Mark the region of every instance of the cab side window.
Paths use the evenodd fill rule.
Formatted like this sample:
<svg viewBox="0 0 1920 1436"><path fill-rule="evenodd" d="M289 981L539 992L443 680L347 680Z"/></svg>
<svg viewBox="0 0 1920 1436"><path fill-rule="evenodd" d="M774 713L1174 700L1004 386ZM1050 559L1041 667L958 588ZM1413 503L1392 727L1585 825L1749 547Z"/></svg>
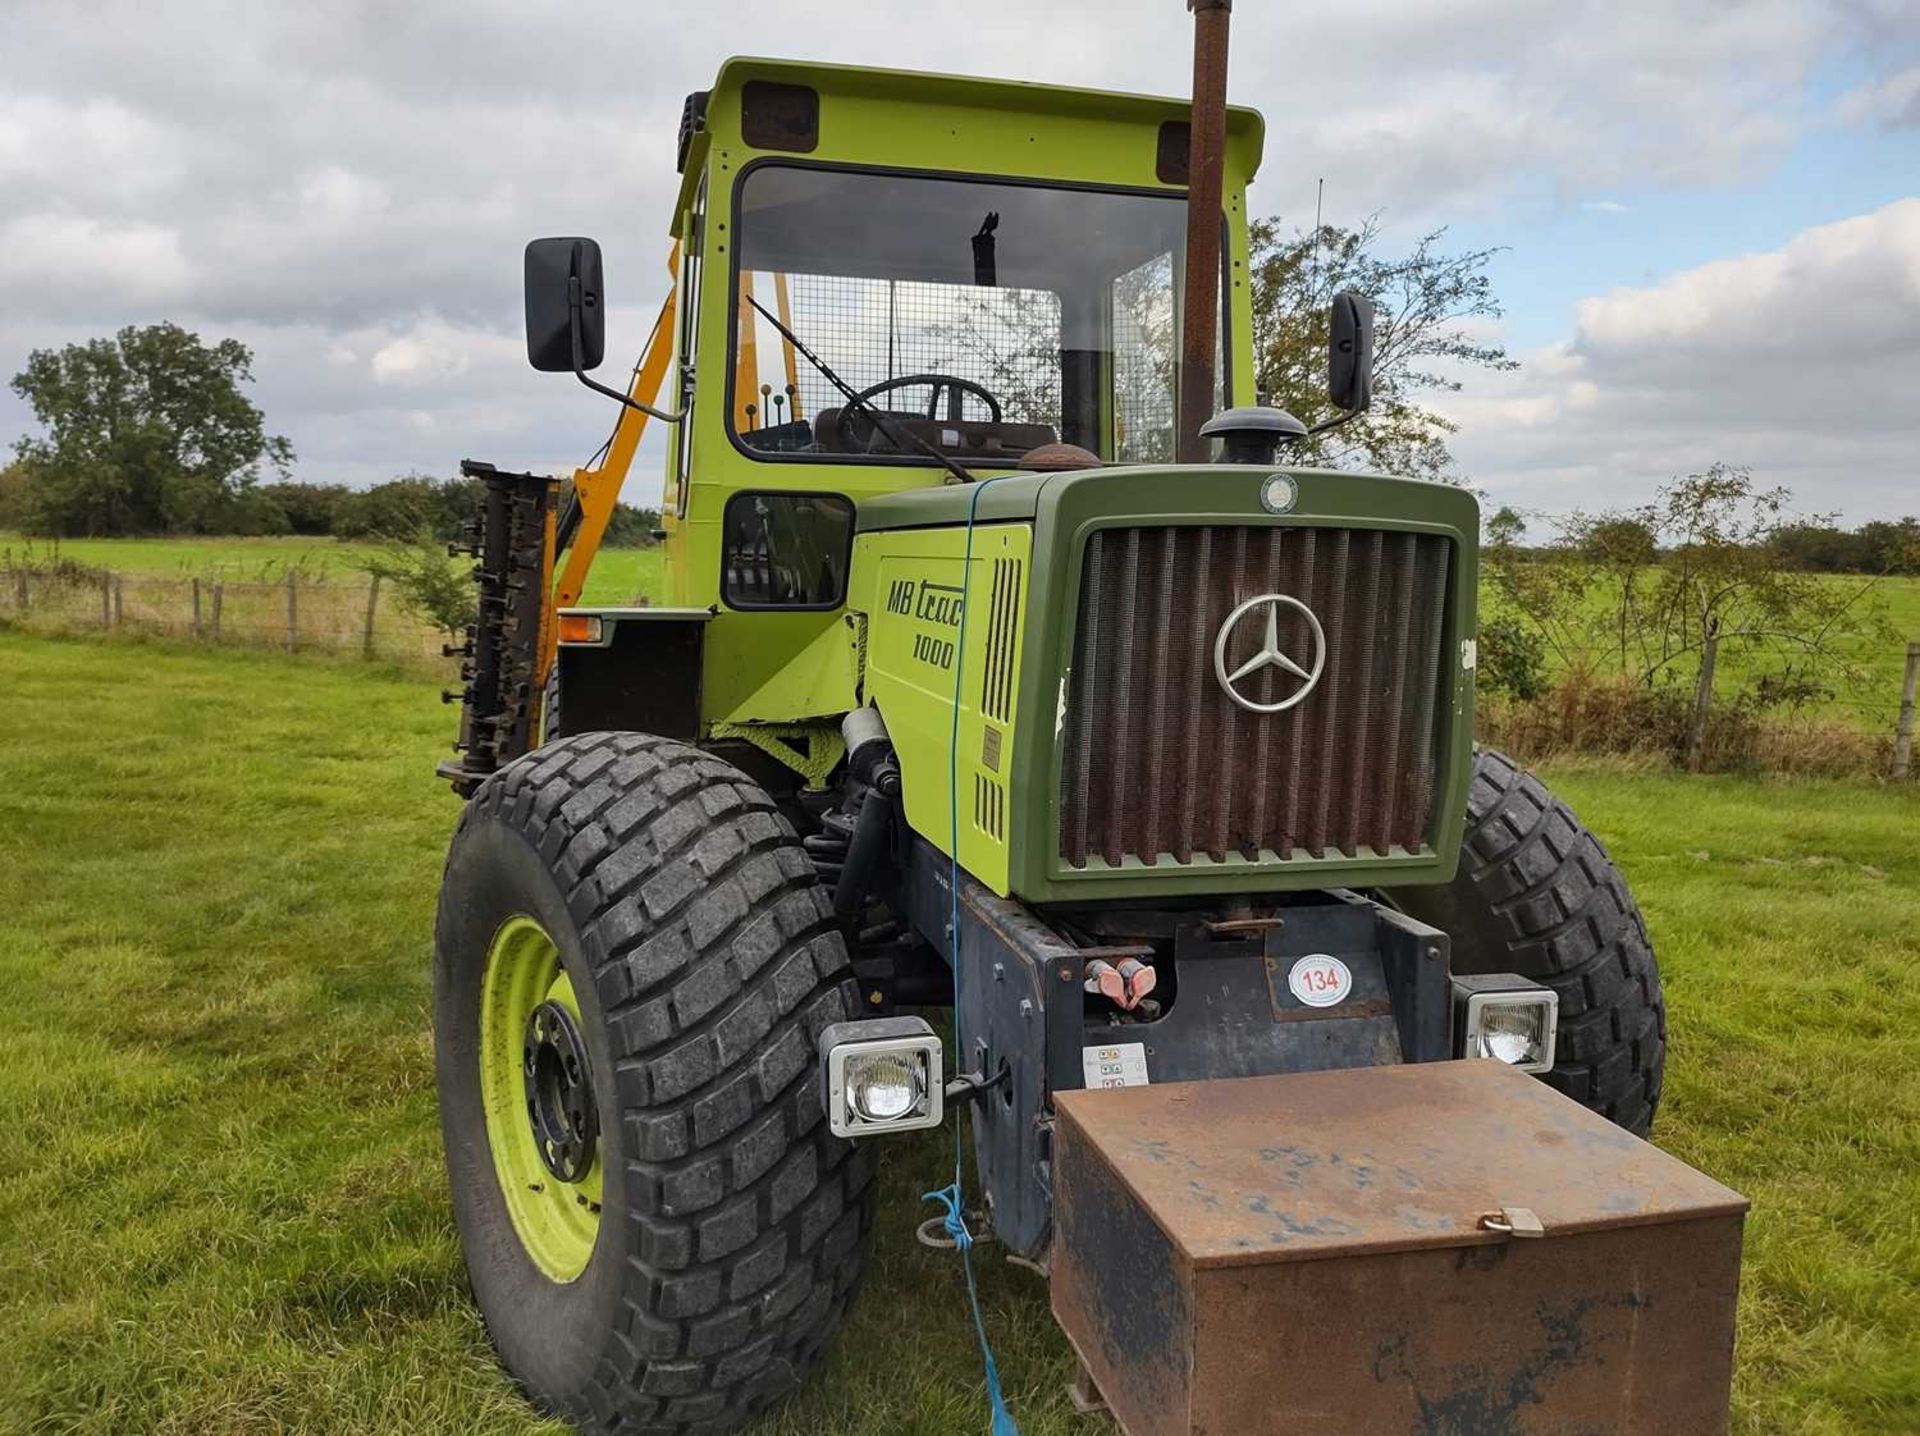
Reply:
<svg viewBox="0 0 1920 1436"><path fill-rule="evenodd" d="M738 609L834 609L844 602L854 526L854 505L845 497L832 494L749 492L736 493L727 503L723 525L723 595L728 606Z"/></svg>

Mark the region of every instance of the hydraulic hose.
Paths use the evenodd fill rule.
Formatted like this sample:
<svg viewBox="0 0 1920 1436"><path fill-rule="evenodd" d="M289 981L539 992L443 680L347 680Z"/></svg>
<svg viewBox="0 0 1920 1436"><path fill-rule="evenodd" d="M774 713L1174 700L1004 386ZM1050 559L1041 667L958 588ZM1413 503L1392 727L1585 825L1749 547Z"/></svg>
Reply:
<svg viewBox="0 0 1920 1436"><path fill-rule="evenodd" d="M891 800L877 788L870 788L864 795L843 866L834 890L833 900L836 913L842 920L850 920L858 915L864 903L880 858L885 848L890 818Z"/></svg>

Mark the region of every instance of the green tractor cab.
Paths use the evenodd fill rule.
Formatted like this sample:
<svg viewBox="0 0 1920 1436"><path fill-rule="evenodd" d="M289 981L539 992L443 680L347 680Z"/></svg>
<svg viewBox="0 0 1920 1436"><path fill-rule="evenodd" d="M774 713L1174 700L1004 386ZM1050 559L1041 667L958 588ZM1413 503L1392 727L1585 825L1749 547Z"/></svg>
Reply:
<svg viewBox="0 0 1920 1436"><path fill-rule="evenodd" d="M1262 158L1259 116L1218 103L760 60L735 60L685 110L670 297L624 392L587 378L607 348L600 251L589 239L538 239L527 250L528 357L622 402L614 439L570 485L470 464L487 497L472 534L482 601L464 656L460 758L441 769L466 800L440 899L436 971L437 1057L455 1210L477 1298L505 1364L538 1402L596 1432L732 1432L810 1373L856 1292L871 1221L874 1140L965 1119L978 1171L963 1218L1053 1278L1055 1309L1097 1391L1129 1432L1410 1430L1432 1405L1522 1378L1539 1427L1633 1433L1724 1428L1741 1200L1646 1146L1666 1049L1660 980L1640 915L1601 846L1535 780L1472 744L1478 506L1462 489L1289 465L1285 446L1369 403L1373 312L1359 295L1335 304L1326 415L1287 416L1256 396L1245 191ZM660 607L581 608L580 585L646 425L669 424ZM1332 1343L1313 1403L1260 1394L1332 1302L1394 1357ZM1582 1340L1537 1314L1542 1292L1564 1295ZM1140 1173L1168 1161L1201 1185L1165 1192ZM1130 1262L1158 1252L1165 1278L1143 1294Z"/></svg>

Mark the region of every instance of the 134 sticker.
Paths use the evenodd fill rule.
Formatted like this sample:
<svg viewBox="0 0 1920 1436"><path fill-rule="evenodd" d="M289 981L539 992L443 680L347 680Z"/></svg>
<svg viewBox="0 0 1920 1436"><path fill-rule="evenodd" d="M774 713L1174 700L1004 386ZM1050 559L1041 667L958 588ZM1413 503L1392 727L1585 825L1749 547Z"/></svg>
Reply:
<svg viewBox="0 0 1920 1436"><path fill-rule="evenodd" d="M1309 1006L1319 1008L1337 1005L1348 997L1352 986L1351 972L1340 959L1327 954L1312 954L1296 960L1289 973L1289 987L1296 999Z"/></svg>
<svg viewBox="0 0 1920 1436"><path fill-rule="evenodd" d="M1112 1088L1149 1085L1144 1043L1127 1043L1102 1046L1083 1047L1083 1073L1085 1086L1089 1089Z"/></svg>

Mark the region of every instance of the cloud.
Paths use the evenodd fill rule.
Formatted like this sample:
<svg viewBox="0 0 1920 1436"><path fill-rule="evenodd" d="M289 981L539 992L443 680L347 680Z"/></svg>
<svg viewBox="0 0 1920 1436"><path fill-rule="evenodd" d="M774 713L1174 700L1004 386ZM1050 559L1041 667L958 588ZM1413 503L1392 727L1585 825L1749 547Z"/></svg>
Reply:
<svg viewBox="0 0 1920 1436"><path fill-rule="evenodd" d="M1891 128L1920 126L1920 64L1850 91L1841 97L1834 106L1835 116L1841 123L1851 125L1876 124Z"/></svg>
<svg viewBox="0 0 1920 1436"><path fill-rule="evenodd" d="M18 92L0 96L0 202L9 208L41 199L50 191L96 203L147 199L181 180L185 159L179 136L116 99L102 96L77 102L59 95Z"/></svg>
<svg viewBox="0 0 1920 1436"><path fill-rule="evenodd" d="M1634 213L1632 206L1610 199L1592 199L1581 202L1580 208L1586 212L1610 216L1622 216Z"/></svg>
<svg viewBox="0 0 1920 1436"><path fill-rule="evenodd" d="M462 449L515 465L584 457L612 421L605 402L516 361L520 245L533 233L594 233L606 249L611 295L634 312L610 331L614 354L638 350L660 288L681 100L735 50L811 55L857 64L900 65L899 25L873 0L815 0L803 8L757 0L673 10L607 1L569 7L512 0L239 4L232 0L5 0L0 19L0 377L16 369L29 347L164 318L254 344L259 399L317 479L449 465ZM1810 79L1825 59L1908 0L1457 0L1353 0L1339 7L1241 6L1234 15L1233 95L1267 112L1270 156L1256 206L1301 211L1324 174L1330 219L1383 209L1408 226L1499 213L1519 194L1602 195L1632 186L1720 186L1763 172L1808 121ZM909 11L917 33L941 37L925 63L948 70L1182 94L1190 84L1189 16L1167 0L927 0ZM0 392L0 439L27 426L24 409ZM639 462L658 465L657 430Z"/></svg>
<svg viewBox="0 0 1920 1436"><path fill-rule="evenodd" d="M193 273L178 230L140 221L114 222L79 216L41 213L0 223L0 292L38 290L42 313L61 305L108 315L118 306L178 303L192 290Z"/></svg>
<svg viewBox="0 0 1920 1436"><path fill-rule="evenodd" d="M1811 508L1841 507L1854 519L1920 510L1920 315L1920 198L1909 198L1863 215L1805 230L1779 250L1708 263L1642 288L1621 289L1580 302L1574 339L1529 357L1518 373L1479 380L1444 406L1462 428L1457 455L1497 500L1550 509L1599 506L1641 498L1666 478L1720 461L1753 466L1771 483L1785 483Z"/></svg>

